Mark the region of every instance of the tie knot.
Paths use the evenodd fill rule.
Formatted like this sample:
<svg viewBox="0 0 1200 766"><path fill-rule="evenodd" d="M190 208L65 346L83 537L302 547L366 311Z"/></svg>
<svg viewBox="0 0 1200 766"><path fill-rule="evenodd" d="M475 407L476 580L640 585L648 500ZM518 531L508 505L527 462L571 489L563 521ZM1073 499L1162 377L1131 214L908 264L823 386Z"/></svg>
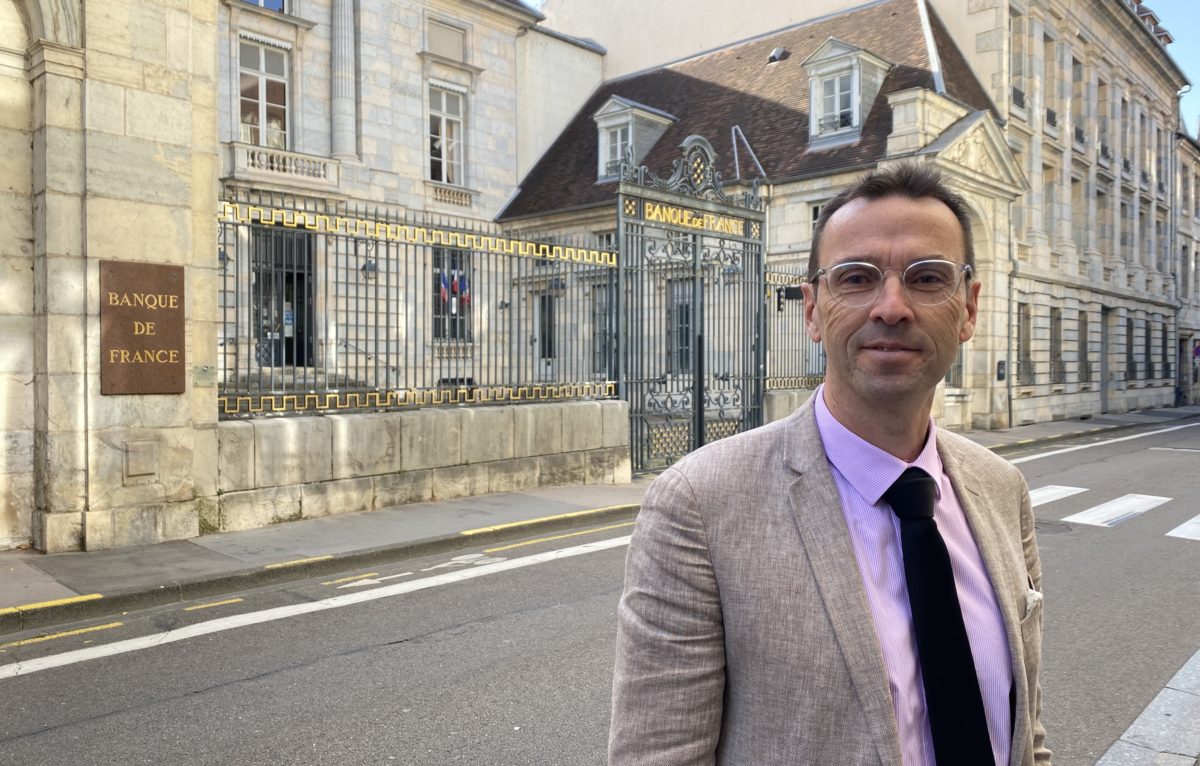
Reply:
<svg viewBox="0 0 1200 766"><path fill-rule="evenodd" d="M911 467L906 469L883 495L898 517L903 520L932 518L936 496L936 482L929 474L920 468Z"/></svg>

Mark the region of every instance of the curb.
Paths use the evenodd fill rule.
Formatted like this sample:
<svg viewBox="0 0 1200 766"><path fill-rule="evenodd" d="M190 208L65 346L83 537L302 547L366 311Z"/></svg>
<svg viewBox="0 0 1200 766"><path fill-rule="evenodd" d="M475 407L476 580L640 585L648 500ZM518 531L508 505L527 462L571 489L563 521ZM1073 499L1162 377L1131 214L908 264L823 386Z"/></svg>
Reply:
<svg viewBox="0 0 1200 766"><path fill-rule="evenodd" d="M584 527L596 522L635 518L642 505L635 503L604 507L497 525L355 551L242 569L215 576L205 576L158 585L138 587L112 593L92 594L74 599L12 607L0 611L0 636L137 609L166 605L253 587L281 584L343 571L352 568L452 551L487 543L513 540L535 531L555 531Z"/></svg>
<svg viewBox="0 0 1200 766"><path fill-rule="evenodd" d="M1144 423L1123 423L1096 427L1090 429L1021 440L999 444L990 445L985 448L996 451L1023 448L1038 444L1047 444L1100 433L1115 432L1143 427L1152 424ZM1194 415L1173 419L1165 422L1179 422L1188 420L1198 417Z"/></svg>

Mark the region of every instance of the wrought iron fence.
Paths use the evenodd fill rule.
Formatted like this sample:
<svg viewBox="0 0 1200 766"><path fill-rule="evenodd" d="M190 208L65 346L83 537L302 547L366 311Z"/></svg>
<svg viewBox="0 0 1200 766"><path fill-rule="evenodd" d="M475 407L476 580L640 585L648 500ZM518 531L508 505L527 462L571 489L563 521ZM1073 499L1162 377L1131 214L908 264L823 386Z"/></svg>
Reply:
<svg viewBox="0 0 1200 766"><path fill-rule="evenodd" d="M244 192L222 202L219 219L219 399L222 418L267 413L367 410L462 403L489 404L616 396L616 383L611 379L617 256L589 239L516 237L488 224L374 207L347 207L277 195Z"/></svg>
<svg viewBox="0 0 1200 766"><path fill-rule="evenodd" d="M806 279L806 270L798 265L770 264L766 270L767 300L769 306L767 325L767 389L799 389L814 388L824 380L825 368L824 347L810 339L805 329L803 297L800 287Z"/></svg>

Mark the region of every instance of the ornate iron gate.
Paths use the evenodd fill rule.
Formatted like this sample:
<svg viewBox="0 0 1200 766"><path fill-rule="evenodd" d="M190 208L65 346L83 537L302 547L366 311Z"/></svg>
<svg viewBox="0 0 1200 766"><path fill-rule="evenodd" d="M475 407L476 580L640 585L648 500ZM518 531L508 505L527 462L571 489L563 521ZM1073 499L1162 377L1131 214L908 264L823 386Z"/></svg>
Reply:
<svg viewBox="0 0 1200 766"><path fill-rule="evenodd" d="M676 161L670 179L661 179L644 167L624 163L618 201L618 218L621 254L616 309L621 324L618 375L620 394L630 403L632 464L636 471L663 467L702 444L760 425L765 378L765 329L764 212L756 185L735 199L723 193L712 147L703 137L691 136L682 145L683 157Z"/></svg>

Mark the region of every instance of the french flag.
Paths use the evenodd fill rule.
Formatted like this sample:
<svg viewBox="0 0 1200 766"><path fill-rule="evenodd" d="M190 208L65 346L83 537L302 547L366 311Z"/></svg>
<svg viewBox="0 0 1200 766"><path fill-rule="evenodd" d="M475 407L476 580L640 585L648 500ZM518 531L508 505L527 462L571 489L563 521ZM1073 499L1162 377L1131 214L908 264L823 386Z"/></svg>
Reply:
<svg viewBox="0 0 1200 766"><path fill-rule="evenodd" d="M443 271L440 276L440 297L442 302L445 303L449 301L450 286L445 272Z"/></svg>
<svg viewBox="0 0 1200 766"><path fill-rule="evenodd" d="M464 306L468 305L470 301L470 294L467 276L464 274L457 278L457 292L459 293L461 301Z"/></svg>

